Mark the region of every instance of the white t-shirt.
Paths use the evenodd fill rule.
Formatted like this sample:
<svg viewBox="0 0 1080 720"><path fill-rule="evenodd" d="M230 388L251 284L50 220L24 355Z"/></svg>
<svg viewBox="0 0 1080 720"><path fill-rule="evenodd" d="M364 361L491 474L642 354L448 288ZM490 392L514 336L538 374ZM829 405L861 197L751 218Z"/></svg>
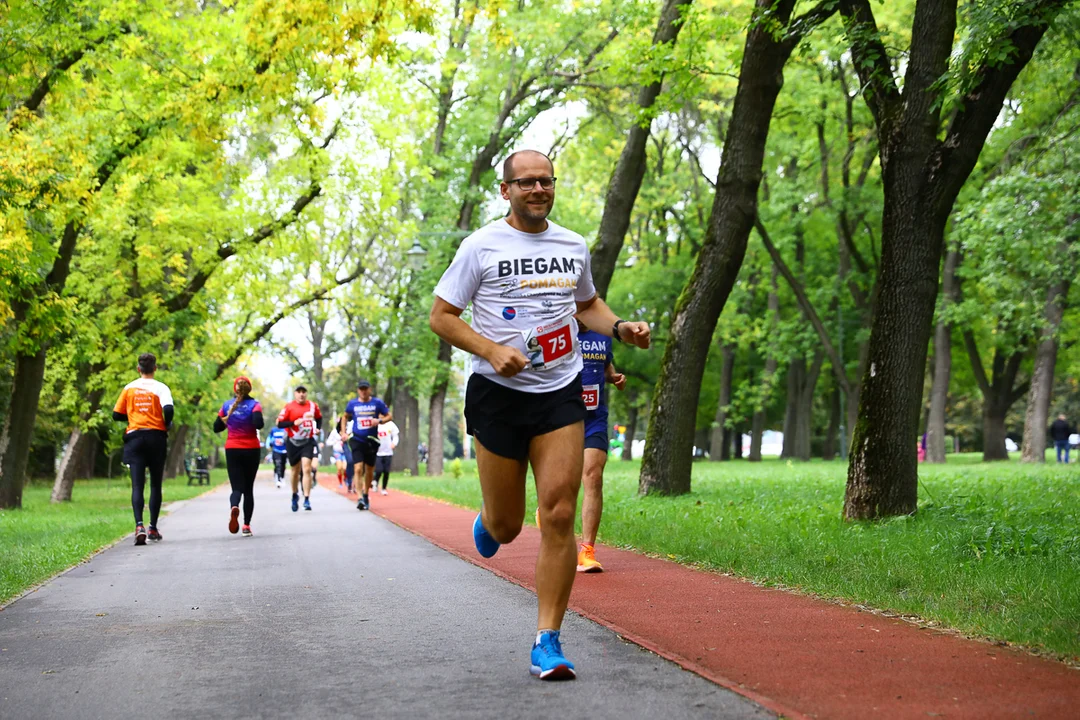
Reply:
<svg viewBox="0 0 1080 720"><path fill-rule="evenodd" d="M452 262L436 286L434 294L453 306L463 309L472 304L472 328L480 335L496 343L517 348L530 358L532 365L510 379L499 376L487 361L477 356L473 356L473 371L509 388L532 393L546 392L564 387L582 370L582 358L577 342L576 301L589 301L596 293L592 278L589 252L583 237L548 220L548 227L543 233L527 233L515 229L503 218L478 230L463 240Z"/></svg>
<svg viewBox="0 0 1080 720"><path fill-rule="evenodd" d="M393 421L389 421L378 426L378 437L380 444L377 454L379 456L389 456L393 455L394 446L398 443L399 437L399 428Z"/></svg>

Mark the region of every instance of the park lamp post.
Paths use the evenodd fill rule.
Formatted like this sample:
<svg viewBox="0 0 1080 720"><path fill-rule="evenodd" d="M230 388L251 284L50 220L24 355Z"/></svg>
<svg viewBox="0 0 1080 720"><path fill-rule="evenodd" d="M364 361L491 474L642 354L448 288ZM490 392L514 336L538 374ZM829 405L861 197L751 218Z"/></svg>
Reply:
<svg viewBox="0 0 1080 720"><path fill-rule="evenodd" d="M420 270L423 266L428 252L420 243L417 238L411 247L406 253L406 263L409 269L413 271Z"/></svg>

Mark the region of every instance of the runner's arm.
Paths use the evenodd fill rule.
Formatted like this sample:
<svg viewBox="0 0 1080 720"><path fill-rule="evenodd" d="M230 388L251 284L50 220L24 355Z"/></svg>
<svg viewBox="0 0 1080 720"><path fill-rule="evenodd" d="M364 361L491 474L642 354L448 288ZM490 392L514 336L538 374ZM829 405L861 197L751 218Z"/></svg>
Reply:
<svg viewBox="0 0 1080 720"><path fill-rule="evenodd" d="M587 327L609 337L613 337L613 326L619 319L599 295L594 295L590 300L577 302L577 313ZM646 349L650 346L651 333L648 323L640 322L623 321L619 328L619 337L614 339Z"/></svg>
<svg viewBox="0 0 1080 720"><path fill-rule="evenodd" d="M167 430L171 427L174 415L174 408L172 404L166 405L162 408L163 415L163 419Z"/></svg>
<svg viewBox="0 0 1080 720"><path fill-rule="evenodd" d="M623 374L616 371L613 363L610 362L605 365L605 378L607 382L615 386L620 392L624 389L626 382L626 376Z"/></svg>
<svg viewBox="0 0 1080 720"><path fill-rule="evenodd" d="M113 420L119 422L128 422L128 417L126 413L122 413L114 410L112 416Z"/></svg>
<svg viewBox="0 0 1080 720"><path fill-rule="evenodd" d="M435 334L455 347L487 360L500 376L512 377L524 369L528 363L527 358L518 349L500 345L482 336L471 328L460 316L464 309L455 307L436 295L429 319L429 326Z"/></svg>
<svg viewBox="0 0 1080 720"><path fill-rule="evenodd" d="M261 410L257 410L252 412L251 416L253 424L256 429L263 429L265 426L265 422Z"/></svg>
<svg viewBox="0 0 1080 720"><path fill-rule="evenodd" d="M225 430L227 426L226 425L223 418L219 415L215 419L213 427L213 431L216 433L219 433Z"/></svg>

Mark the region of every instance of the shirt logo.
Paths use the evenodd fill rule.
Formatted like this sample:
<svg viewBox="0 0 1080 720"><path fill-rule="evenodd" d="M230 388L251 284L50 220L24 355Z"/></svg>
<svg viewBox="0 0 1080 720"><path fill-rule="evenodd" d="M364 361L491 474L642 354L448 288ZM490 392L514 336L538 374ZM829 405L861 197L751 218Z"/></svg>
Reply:
<svg viewBox="0 0 1080 720"><path fill-rule="evenodd" d="M517 312L514 307L504 307L502 311L502 316L507 320L511 320L515 319Z"/></svg>

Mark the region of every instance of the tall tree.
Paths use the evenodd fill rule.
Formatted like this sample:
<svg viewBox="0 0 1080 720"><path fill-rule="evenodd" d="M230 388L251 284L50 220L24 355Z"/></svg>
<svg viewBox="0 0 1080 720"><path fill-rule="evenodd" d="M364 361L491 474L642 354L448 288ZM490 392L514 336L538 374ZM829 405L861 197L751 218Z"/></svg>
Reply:
<svg viewBox="0 0 1080 720"><path fill-rule="evenodd" d="M971 172L1013 82L1032 57L1049 24L1066 4L1066 0L1046 0L1016 4L1003 2L969 6L970 34L960 53L953 55L957 26L957 1L919 0L915 7L902 92L896 78L893 57L886 47L869 0L840 0L840 8L856 69L877 129L885 199L880 274L858 420L854 429L844 508L845 519L869 519L915 512L917 501L917 459L911 445L918 432L926 353L932 327L944 231L953 203ZM942 134L942 116L949 118Z"/></svg>
<svg viewBox="0 0 1080 720"><path fill-rule="evenodd" d="M653 399L639 486L641 493L680 494L690 491L694 414L686 410L696 406L712 332L738 275L756 214L757 196L762 174L762 162L774 106L783 83L783 70L788 58L807 33L833 14L833 2L823 2L793 21L794 0L757 0L746 35L738 83L724 145L708 229L691 276L678 301Z"/></svg>

